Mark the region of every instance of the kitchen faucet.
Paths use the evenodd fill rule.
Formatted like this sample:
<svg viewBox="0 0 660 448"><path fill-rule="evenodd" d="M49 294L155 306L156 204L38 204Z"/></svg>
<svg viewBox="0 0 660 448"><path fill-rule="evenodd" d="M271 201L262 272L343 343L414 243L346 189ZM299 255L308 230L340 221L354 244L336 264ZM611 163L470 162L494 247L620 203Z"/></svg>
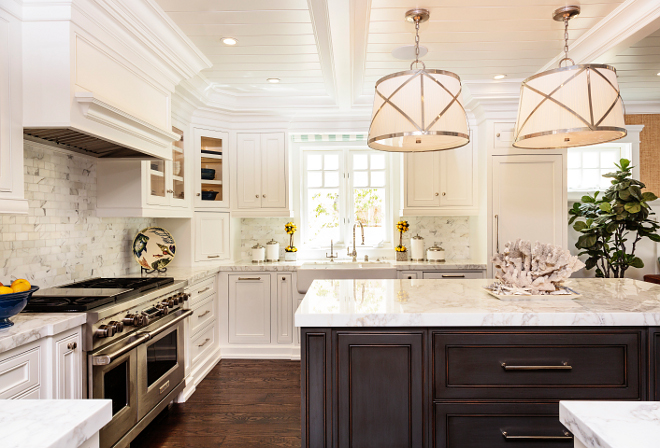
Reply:
<svg viewBox="0 0 660 448"><path fill-rule="evenodd" d="M329 258L331 262L334 262L334 259L339 257L335 254L334 253L333 240L331 240L331 249L329 257L327 253L326 254L326 258Z"/></svg>
<svg viewBox="0 0 660 448"><path fill-rule="evenodd" d="M347 255L352 257L352 262L356 262L357 260L357 255L355 239L355 237L356 227L359 222L361 229L362 242L361 245L365 245L364 227L361 221L357 220L353 227L353 250L351 253L350 248L347 248Z"/></svg>

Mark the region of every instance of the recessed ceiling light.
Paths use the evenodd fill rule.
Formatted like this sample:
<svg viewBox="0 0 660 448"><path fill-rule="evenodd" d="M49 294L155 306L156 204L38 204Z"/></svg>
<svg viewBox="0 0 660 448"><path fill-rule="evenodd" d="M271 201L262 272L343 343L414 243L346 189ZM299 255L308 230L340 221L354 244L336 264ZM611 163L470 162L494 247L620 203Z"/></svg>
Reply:
<svg viewBox="0 0 660 448"><path fill-rule="evenodd" d="M280 82L280 79L278 78L267 78L267 80L270 84L271 83L275 84Z"/></svg>
<svg viewBox="0 0 660 448"><path fill-rule="evenodd" d="M231 37L225 37L221 39L222 43L228 46L233 46L237 44L238 42L239 41L235 38Z"/></svg>
<svg viewBox="0 0 660 448"><path fill-rule="evenodd" d="M656 76L660 76L660 72L656 74L658 75Z"/></svg>
<svg viewBox="0 0 660 448"><path fill-rule="evenodd" d="M493 78L493 79L498 80L504 79L507 76L503 74L498 74L500 75L495 75Z"/></svg>

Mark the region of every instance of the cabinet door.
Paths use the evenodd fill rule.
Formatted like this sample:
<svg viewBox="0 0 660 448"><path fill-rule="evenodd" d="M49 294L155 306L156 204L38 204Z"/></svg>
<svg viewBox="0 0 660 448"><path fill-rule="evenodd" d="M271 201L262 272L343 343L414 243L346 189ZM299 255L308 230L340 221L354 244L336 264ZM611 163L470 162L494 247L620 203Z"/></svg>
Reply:
<svg viewBox="0 0 660 448"><path fill-rule="evenodd" d="M169 200L168 189L169 189L166 170L166 162L163 160L149 160L147 161L143 161L143 166L146 170L146 175L145 175L147 184L146 189L146 203L153 205L167 205Z"/></svg>
<svg viewBox="0 0 660 448"><path fill-rule="evenodd" d="M406 154L404 159L405 169L405 185L406 191L405 195L406 207L440 207L440 153L437 151L411 154Z"/></svg>
<svg viewBox="0 0 660 448"><path fill-rule="evenodd" d="M650 361L651 373L651 385L650 398L651 400L660 401L660 327L658 328L653 328L649 331L650 337L650 349L651 357Z"/></svg>
<svg viewBox="0 0 660 448"><path fill-rule="evenodd" d="M261 136L258 134L238 134L237 157L237 199L239 208L261 208L262 204L261 194L264 189L261 184L262 174L261 147Z"/></svg>
<svg viewBox="0 0 660 448"><path fill-rule="evenodd" d="M172 152L172 161L166 162L166 170L169 176L170 192L170 205L174 207L187 207L189 204L189 198L187 198L186 185L186 161L185 140L189 137L182 131L173 126L172 131L180 136L180 140L173 143Z"/></svg>
<svg viewBox="0 0 660 448"><path fill-rule="evenodd" d="M229 214L217 212L196 212L194 217L195 221L195 257L196 261L203 261L227 259L230 258L229 229Z"/></svg>
<svg viewBox="0 0 660 448"><path fill-rule="evenodd" d="M473 206L473 151L471 143L463 147L440 152L440 188L441 192L440 199L440 205L449 207L454 206Z"/></svg>
<svg viewBox="0 0 660 448"><path fill-rule="evenodd" d="M549 154L547 155L527 155L493 156L493 178L492 191L493 217L492 226L493 232L492 251L496 253L509 241L514 241L519 238L533 242L537 241L566 247L567 223L566 203L564 199L566 188L562 154Z"/></svg>
<svg viewBox="0 0 660 448"><path fill-rule="evenodd" d="M384 448L407 447L422 447L427 446L425 422L425 392L424 333L401 333L393 332L355 333L337 331L336 336L337 352L335 397L337 404L337 436L338 446L359 448L374 447Z"/></svg>
<svg viewBox="0 0 660 448"><path fill-rule="evenodd" d="M276 338L278 344L289 344L293 343L293 317L294 313L293 306L293 283L291 274L279 274L275 276L277 288L277 298L276 307L277 311L274 317L275 321L274 323L277 333Z"/></svg>
<svg viewBox="0 0 660 448"><path fill-rule="evenodd" d="M70 336L56 342L55 391L55 399L82 399L82 344L80 331Z"/></svg>
<svg viewBox="0 0 660 448"><path fill-rule="evenodd" d="M229 275L229 343L271 343L271 317L270 274L258 275L247 272L245 274Z"/></svg>
<svg viewBox="0 0 660 448"><path fill-rule="evenodd" d="M261 136L261 199L261 207L266 208L287 208L288 175L287 177L287 161L284 138L284 134L280 133L266 134Z"/></svg>
<svg viewBox="0 0 660 448"><path fill-rule="evenodd" d="M200 129L195 129L194 135L195 155L195 207L202 208L227 208L229 204L229 191L227 187L229 183L228 154L228 134L223 132ZM202 169L206 171L202 179Z"/></svg>

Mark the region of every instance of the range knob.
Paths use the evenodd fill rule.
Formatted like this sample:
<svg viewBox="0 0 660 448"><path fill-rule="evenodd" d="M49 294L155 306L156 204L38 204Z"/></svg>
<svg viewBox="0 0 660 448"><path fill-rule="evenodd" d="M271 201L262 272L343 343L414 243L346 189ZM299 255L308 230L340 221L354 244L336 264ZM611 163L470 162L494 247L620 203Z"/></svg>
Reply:
<svg viewBox="0 0 660 448"><path fill-rule="evenodd" d="M144 316L140 314L127 314L123 319L122 321L125 326L133 326L138 327L143 325Z"/></svg>
<svg viewBox="0 0 660 448"><path fill-rule="evenodd" d="M176 298L179 304L182 304L184 302L185 298L184 299L185 295L184 293L181 293L177 294Z"/></svg>
<svg viewBox="0 0 660 448"><path fill-rule="evenodd" d="M184 301L188 301L191 295L188 293L183 293L183 299Z"/></svg>
<svg viewBox="0 0 660 448"><path fill-rule="evenodd" d="M174 306L178 304L178 300L176 297L172 297L168 299L163 303L166 303L169 308L174 308Z"/></svg>
<svg viewBox="0 0 660 448"><path fill-rule="evenodd" d="M158 309L160 315L167 315L168 313L169 312L167 303L163 302L156 305L155 306L156 309Z"/></svg>
<svg viewBox="0 0 660 448"><path fill-rule="evenodd" d="M121 322L115 321L111 321L108 325L113 329L115 334L120 333L122 333L124 328L124 324Z"/></svg>
<svg viewBox="0 0 660 448"><path fill-rule="evenodd" d="M151 321L150 317L147 314L143 313L138 317L140 317L140 321L139 326L148 326Z"/></svg>
<svg viewBox="0 0 660 448"><path fill-rule="evenodd" d="M95 336L99 338L105 338L114 336L115 332L115 328L109 325L101 325L95 332Z"/></svg>

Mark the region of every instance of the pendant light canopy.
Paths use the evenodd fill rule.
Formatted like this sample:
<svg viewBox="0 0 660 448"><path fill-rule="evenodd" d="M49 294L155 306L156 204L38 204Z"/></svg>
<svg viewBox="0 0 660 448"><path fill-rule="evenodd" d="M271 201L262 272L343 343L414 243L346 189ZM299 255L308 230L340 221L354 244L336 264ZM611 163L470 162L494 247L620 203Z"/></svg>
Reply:
<svg viewBox="0 0 660 448"><path fill-rule="evenodd" d="M469 143L469 134L466 114L462 102L460 78L454 73L441 70L427 69L424 63L419 60L419 24L429 19L429 10L416 9L406 12L406 19L415 24L416 32L415 42L416 58L411 64L410 70L389 74L376 82L374 104L368 138L368 147L379 150L401 152L413 152L443 150L460 147Z"/></svg>
<svg viewBox="0 0 660 448"><path fill-rule="evenodd" d="M626 136L623 103L618 85L616 71L612 66L601 64L575 64L568 56L568 21L580 12L580 6L567 6L556 10L553 16L554 20L563 21L565 25L565 56L559 63L559 67L527 78L522 84L518 116L514 132L514 147L530 149L547 149L594 145L619 139ZM571 62L569 66L561 66L565 62Z"/></svg>

